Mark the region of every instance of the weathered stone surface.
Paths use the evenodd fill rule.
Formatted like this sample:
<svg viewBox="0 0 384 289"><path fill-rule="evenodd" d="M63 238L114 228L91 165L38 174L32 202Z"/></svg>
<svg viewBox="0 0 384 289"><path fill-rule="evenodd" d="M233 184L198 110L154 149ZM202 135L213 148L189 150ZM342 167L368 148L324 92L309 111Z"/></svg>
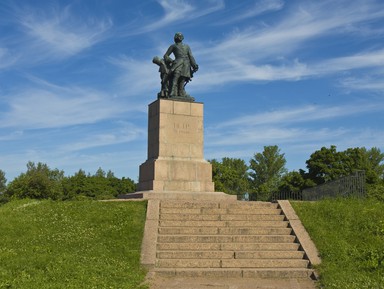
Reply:
<svg viewBox="0 0 384 289"><path fill-rule="evenodd" d="M251 278L310 279L314 271L309 267L310 263L290 225L290 222L277 204L263 203L228 202L226 201L162 200L159 206L158 231L156 251L156 264L152 271L156 276L192 278Z"/></svg>
<svg viewBox="0 0 384 289"><path fill-rule="evenodd" d="M197 103L160 99L149 105L148 134L148 154L147 161L140 166L138 191L151 191L155 192L164 191L199 192L214 192L214 184L212 181L212 169L211 164L204 159L203 137L203 103Z"/></svg>
<svg viewBox="0 0 384 289"><path fill-rule="evenodd" d="M321 259L320 259L318 251L310 237L308 233L305 229L296 213L289 202L290 201L277 201L285 214L290 221L291 226L301 245L305 251L307 256L309 260L312 265L317 265L321 263Z"/></svg>

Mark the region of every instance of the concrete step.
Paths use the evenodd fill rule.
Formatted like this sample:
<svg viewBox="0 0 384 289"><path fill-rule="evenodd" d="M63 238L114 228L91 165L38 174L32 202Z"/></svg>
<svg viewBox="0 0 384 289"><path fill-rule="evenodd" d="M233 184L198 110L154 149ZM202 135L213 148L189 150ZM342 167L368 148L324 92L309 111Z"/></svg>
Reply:
<svg viewBox="0 0 384 289"><path fill-rule="evenodd" d="M157 262L156 267L161 268L307 268L308 264L308 260L284 259L158 259Z"/></svg>
<svg viewBox="0 0 384 289"><path fill-rule="evenodd" d="M220 203L220 208L225 208L236 209L234 208L250 210L255 209L255 210L265 208L273 208L277 209L278 208L278 204L277 203L263 202L243 202L240 201L236 202L230 202Z"/></svg>
<svg viewBox="0 0 384 289"><path fill-rule="evenodd" d="M157 259L303 259L304 255L304 252L300 251L237 251L157 251Z"/></svg>
<svg viewBox="0 0 384 289"><path fill-rule="evenodd" d="M177 208L190 209L194 209L199 208L197 209L206 208L211 208L209 209L219 208L219 202L203 201L184 201L176 200L178 201L172 200L162 200L160 204L160 209L167 208Z"/></svg>
<svg viewBox="0 0 384 289"><path fill-rule="evenodd" d="M305 254L303 251L236 251L234 254L234 259L303 259Z"/></svg>
<svg viewBox="0 0 384 289"><path fill-rule="evenodd" d="M166 208L176 208L193 209L208 208L212 209L216 208L227 209L242 209L246 208L247 210L252 209L262 209L264 208L275 209L279 208L277 203L261 202L223 202L201 201L184 201L176 200L178 201L172 200L162 200L160 207L161 209Z"/></svg>
<svg viewBox="0 0 384 289"><path fill-rule="evenodd" d="M157 232L156 257L155 272L163 276L202 277L227 277L272 278L307 278L314 272L308 268L309 262L297 241L290 225L282 211L276 203L227 201L223 202L207 201L190 201L161 200L159 210L159 218Z"/></svg>
<svg viewBox="0 0 384 289"><path fill-rule="evenodd" d="M299 250L300 246L300 244L296 243L223 243L225 244L221 244L220 249L223 250L245 251L275 251L273 250L280 251L295 251Z"/></svg>
<svg viewBox="0 0 384 289"><path fill-rule="evenodd" d="M158 251L157 254L157 258L160 259L232 259L236 256L234 251Z"/></svg>
<svg viewBox="0 0 384 289"><path fill-rule="evenodd" d="M282 213L281 209L273 208L265 208L263 207L259 209L255 210L245 210L242 208L180 208L166 207L162 207L160 211L162 215L163 214L187 214L191 215L196 214L205 214L212 215L210 214L225 215L225 214L236 215L246 214L253 215L279 215Z"/></svg>
<svg viewBox="0 0 384 289"><path fill-rule="evenodd" d="M278 227L283 228L287 228L289 223L288 221L230 221L206 221L202 222L202 221L191 220L187 221L179 220L159 220L159 227L202 227L200 226L207 227L228 227L232 228L247 227L262 227L273 228Z"/></svg>
<svg viewBox="0 0 384 289"><path fill-rule="evenodd" d="M269 228L265 227L257 228L239 228L217 227L160 227L158 231L159 234L172 235L216 235L214 234L223 235L289 235L293 232L291 228Z"/></svg>
<svg viewBox="0 0 384 289"><path fill-rule="evenodd" d="M233 236L227 235L158 235L158 243L293 243L296 237L292 235L245 235L247 236L237 235Z"/></svg>
<svg viewBox="0 0 384 289"><path fill-rule="evenodd" d="M283 221L285 217L284 215L260 215L262 214L248 215L244 214L240 215L232 215L228 214L224 215L210 214L166 214L162 213L160 216L160 220L188 221L246 221Z"/></svg>
<svg viewBox="0 0 384 289"><path fill-rule="evenodd" d="M157 251L163 251L167 250L174 251L178 250L185 251L199 251L208 250L213 251L217 250L230 251L290 251L295 251L299 250L300 245L296 243L221 243L223 244L217 243L157 243Z"/></svg>
<svg viewBox="0 0 384 289"><path fill-rule="evenodd" d="M222 259L221 262L221 267L226 268L308 268L309 260L297 259Z"/></svg>
<svg viewBox="0 0 384 289"><path fill-rule="evenodd" d="M301 279L310 278L313 274L313 270L309 269L299 268L286 268L282 269L276 268L263 268L251 269L229 268L213 268L201 270L202 269L188 268L180 268L176 269L164 268L157 268L153 270L157 276L168 277L210 277L233 278L269 278L273 279L296 278Z"/></svg>

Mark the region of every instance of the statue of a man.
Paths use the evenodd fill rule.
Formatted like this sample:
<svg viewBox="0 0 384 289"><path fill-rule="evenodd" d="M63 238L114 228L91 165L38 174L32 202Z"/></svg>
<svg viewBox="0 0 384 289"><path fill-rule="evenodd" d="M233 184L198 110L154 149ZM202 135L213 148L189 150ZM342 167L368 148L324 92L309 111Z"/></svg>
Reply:
<svg viewBox="0 0 384 289"><path fill-rule="evenodd" d="M168 63L172 63L170 75L171 79L170 90L169 96L179 98L192 98L185 92L185 85L190 81L193 76L193 73L198 70L198 66L192 54L190 47L182 42L184 38L183 33L177 32L174 37L174 41L175 43L170 46L164 56L164 60ZM175 58L174 60L169 56L173 54Z"/></svg>

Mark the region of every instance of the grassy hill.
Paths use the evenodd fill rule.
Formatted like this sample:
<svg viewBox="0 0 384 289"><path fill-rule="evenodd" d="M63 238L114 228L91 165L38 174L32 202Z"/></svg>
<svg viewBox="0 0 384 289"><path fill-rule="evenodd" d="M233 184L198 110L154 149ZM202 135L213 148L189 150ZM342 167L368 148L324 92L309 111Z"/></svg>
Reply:
<svg viewBox="0 0 384 289"><path fill-rule="evenodd" d="M55 201L18 200L0 206L0 288L126 288L145 289L142 283L145 277L145 272L140 266L140 248L145 220L146 202L139 202ZM323 262L317 269L321 275L321 284L327 289L384 289L384 203L371 200L353 200L343 199L312 202L294 202L293 206L319 249Z"/></svg>
<svg viewBox="0 0 384 289"><path fill-rule="evenodd" d="M145 220L146 202L107 202L85 201L62 202L29 200L11 201L0 207L0 288L128 288L137 289L144 280L145 272L140 266L140 248Z"/></svg>
<svg viewBox="0 0 384 289"><path fill-rule="evenodd" d="M321 284L327 289L384 289L384 203L373 200L340 199L338 200L326 200L315 202L297 202L292 204L321 254L322 264L317 268L321 277Z"/></svg>

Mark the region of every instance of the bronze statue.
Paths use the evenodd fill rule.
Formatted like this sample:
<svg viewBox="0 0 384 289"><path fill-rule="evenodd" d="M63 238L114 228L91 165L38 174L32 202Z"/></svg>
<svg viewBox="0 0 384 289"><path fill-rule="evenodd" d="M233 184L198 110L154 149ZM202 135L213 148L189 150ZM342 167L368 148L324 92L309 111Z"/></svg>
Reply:
<svg viewBox="0 0 384 289"><path fill-rule="evenodd" d="M158 94L159 99L160 98L168 98L170 94L169 92L170 82L170 77L171 63L167 63L162 59L157 56L153 58L152 62L158 65L159 67L160 76L161 80L161 90Z"/></svg>
<svg viewBox="0 0 384 289"><path fill-rule="evenodd" d="M174 37L174 41L175 43L170 46L165 54L163 59L156 57L154 57L152 62L160 66L159 70L161 79L161 90L158 94L158 98L173 98L194 101L194 98L188 95L185 90L185 86L192 78L194 73L198 70L198 66L192 54L190 47L182 42L184 38L183 33L177 32ZM174 55L175 59L170 58L171 53Z"/></svg>

